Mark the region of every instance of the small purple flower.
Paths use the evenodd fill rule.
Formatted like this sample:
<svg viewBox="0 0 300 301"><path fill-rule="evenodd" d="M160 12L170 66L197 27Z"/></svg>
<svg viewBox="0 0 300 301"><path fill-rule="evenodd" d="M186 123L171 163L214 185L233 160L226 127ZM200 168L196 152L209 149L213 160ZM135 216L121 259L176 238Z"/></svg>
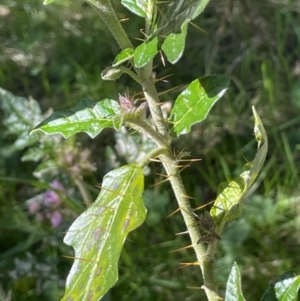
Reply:
<svg viewBox="0 0 300 301"><path fill-rule="evenodd" d="M61 213L57 211L54 211L51 216L50 220L51 224L54 228L56 228L62 224L62 220L63 220Z"/></svg>
<svg viewBox="0 0 300 301"><path fill-rule="evenodd" d="M46 205L50 206L58 204L60 204L61 200L58 194L52 190L49 190L45 192L44 196L44 200Z"/></svg>
<svg viewBox="0 0 300 301"><path fill-rule="evenodd" d="M58 190L62 190L63 192L64 188L63 185L58 181L57 180L53 180L50 185L51 187Z"/></svg>
<svg viewBox="0 0 300 301"><path fill-rule="evenodd" d="M44 195L44 201L47 206L55 206L60 204L61 203L61 199L59 195L53 190L47 190ZM61 183L56 180L55 180L49 185L54 189L63 191L63 187Z"/></svg>

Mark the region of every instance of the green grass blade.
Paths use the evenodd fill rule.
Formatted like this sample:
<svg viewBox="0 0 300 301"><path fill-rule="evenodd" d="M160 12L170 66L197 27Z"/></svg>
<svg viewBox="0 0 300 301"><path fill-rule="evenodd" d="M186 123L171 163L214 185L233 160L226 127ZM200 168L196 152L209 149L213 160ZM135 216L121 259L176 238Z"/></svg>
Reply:
<svg viewBox="0 0 300 301"><path fill-rule="evenodd" d="M146 209L143 202L142 195L144 188L144 178L142 170L139 166L133 165L125 165L108 173L104 178L101 191L95 202L73 223L65 237L64 242L69 245L73 246L75 250L75 259L71 270L67 279L66 287L66 291L62 301L97 301L114 285L118 278L118 262L123 245L129 232L141 225L144 221L146 216Z"/></svg>

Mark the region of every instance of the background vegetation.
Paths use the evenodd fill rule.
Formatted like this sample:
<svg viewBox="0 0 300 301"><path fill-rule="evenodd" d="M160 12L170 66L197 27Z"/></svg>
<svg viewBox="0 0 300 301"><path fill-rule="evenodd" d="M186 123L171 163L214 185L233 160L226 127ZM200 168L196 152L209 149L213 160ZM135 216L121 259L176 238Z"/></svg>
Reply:
<svg viewBox="0 0 300 301"><path fill-rule="evenodd" d="M184 56L175 66L163 66L158 57L155 71L158 78L171 74L167 82L158 83L160 91L168 90L169 86L185 84L200 76L225 72L231 76L232 84L227 94L213 109L205 122L195 127L191 135L180 137L174 147L191 151L192 157L203 159L183 171L184 181L196 207L215 199L217 184L239 174L247 158L252 159L255 152L251 106L255 105L269 136L269 151L264 170L246 198L242 217L227 226L220 245L216 270L221 286L225 283L233 260L237 261L242 272L244 296L249 300L258 300L270 280L289 270L299 273L299 251L300 206L299 185L300 65L299 56L300 20L299 16L300 4L297 0L278 0L258 1L240 0L212 1L195 23L203 32L190 24ZM101 182L103 175L118 163L128 161L133 148L144 146L143 141L136 141L136 136L114 135L113 131L105 131L93 140L82 134L64 141L59 138L49 144L45 141L35 145L44 149L43 156L25 161L24 156L33 146L15 146L15 140L20 136L5 122L10 113L2 97L0 116L2 120L0 142L0 300L33 301L42 299L46 301L59 300L72 261L62 255L72 256L72 250L62 243L64 233L77 214L84 209L80 185L72 175L78 166L89 194L96 196L98 192L94 185ZM44 7L41 0L3 0L0 6L0 87L22 97L32 97L38 101L43 113L51 106L54 110L69 107L82 98L100 100L108 96L116 99L119 93L134 95L139 92L130 79L124 76L118 82L103 82L99 75L119 51L117 46L95 11L82 1L64 1ZM169 252L189 244L188 238L174 234L185 230L179 215L166 218L177 206L168 184L150 187L164 178L156 174L163 172L160 164L152 163L146 180L145 201L149 211L146 223L130 235L120 258L120 280L107 296L107 300L200 300L202 292L191 288L201 286L201 276L198 267L179 268L179 262L195 262L193 251L188 250L174 253ZM114 1L120 19L130 17L123 23L133 39L143 37L139 30L143 25L142 20L125 10L118 1ZM53 179L59 181L64 187L58 194L61 201L56 207L40 205L50 191ZM50 161L56 171L45 175L45 165L41 170L40 163ZM162 101L173 101L180 90L162 95ZM62 221L55 224L52 218L54 212L60 212ZM37 203L44 208L34 211L29 205ZM94 165L83 165L87 158ZM123 145L131 145L126 152ZM72 158L68 165L69 154Z"/></svg>

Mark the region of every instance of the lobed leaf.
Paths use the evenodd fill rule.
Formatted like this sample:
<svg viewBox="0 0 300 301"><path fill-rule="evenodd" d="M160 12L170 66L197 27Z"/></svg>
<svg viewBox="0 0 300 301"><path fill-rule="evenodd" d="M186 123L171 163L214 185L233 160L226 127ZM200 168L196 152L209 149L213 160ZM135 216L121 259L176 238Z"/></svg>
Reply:
<svg viewBox="0 0 300 301"><path fill-rule="evenodd" d="M234 261L229 277L227 281L225 296L225 301L245 301L245 299L242 292L241 285L241 278L240 273L238 267L238 265Z"/></svg>
<svg viewBox="0 0 300 301"><path fill-rule="evenodd" d="M167 58L170 63L175 64L181 57L183 53L185 46L185 40L187 32L187 25L185 25L182 30L181 33L177 34L169 34L164 41L161 47L165 54L166 54Z"/></svg>
<svg viewBox="0 0 300 301"><path fill-rule="evenodd" d="M177 136L191 132L191 126L196 123L203 121L216 101L222 97L228 89L230 81L228 76L224 75L212 75L194 80L177 98L171 111L170 118L174 124L174 130Z"/></svg>
<svg viewBox="0 0 300 301"><path fill-rule="evenodd" d="M68 231L64 239L65 243L74 247L75 251L75 259L66 283L66 291L62 301L98 301L114 284L118 278L118 262L123 245L129 232L137 228L144 222L146 215L146 209L142 199L142 195L144 188L144 177L141 167L134 165L125 165L108 173L104 178L101 191L95 202L82 214L77 218Z"/></svg>
<svg viewBox="0 0 300 301"><path fill-rule="evenodd" d="M105 128L111 128L120 129L122 124L120 116L120 107L118 102L108 98L98 102L86 99L82 100L76 105L69 109L59 111L55 112L50 116L38 125L36 127L31 133L35 133L41 131L47 134L51 134L60 133L66 138L78 132L86 132L89 136L93 138L101 132Z"/></svg>
<svg viewBox="0 0 300 301"><path fill-rule="evenodd" d="M300 286L300 276L296 276L293 272L287 272L271 282L261 299L261 301L294 301L298 300L298 293Z"/></svg>
<svg viewBox="0 0 300 301"><path fill-rule="evenodd" d="M147 64L157 53L158 52L157 47L158 40L159 39L155 38L154 39L148 42L145 42L140 45L135 49L134 58L134 64L137 68L141 68Z"/></svg>
<svg viewBox="0 0 300 301"><path fill-rule="evenodd" d="M268 141L266 133L262 123L254 107L252 107L255 123L254 129L255 137L258 143L258 149L253 162L247 163L244 167L245 170L237 177L228 183L226 182L221 183L218 187L218 195L213 207L210 212L211 215L214 219L217 225L223 224L239 216L241 211L240 204L242 198L246 193L249 189L257 177L258 174L262 167L266 157L268 146Z"/></svg>

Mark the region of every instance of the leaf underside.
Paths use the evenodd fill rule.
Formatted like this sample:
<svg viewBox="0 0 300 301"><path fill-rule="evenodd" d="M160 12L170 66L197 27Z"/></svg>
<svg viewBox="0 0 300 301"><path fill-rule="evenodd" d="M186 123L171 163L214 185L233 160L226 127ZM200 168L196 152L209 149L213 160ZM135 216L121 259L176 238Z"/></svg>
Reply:
<svg viewBox="0 0 300 301"><path fill-rule="evenodd" d="M63 135L66 138L78 132L85 132L92 138L99 134L104 128L111 128L120 129L122 124L120 115L121 113L119 103L111 99L108 98L98 102L87 99L83 99L76 105L68 109L55 112L50 116L38 125L36 127L31 133L41 131L47 134L54 134L58 133Z"/></svg>
<svg viewBox="0 0 300 301"><path fill-rule="evenodd" d="M61 301L97 301L114 285L118 278L118 262L123 245L129 232L135 229L142 224L146 216L146 209L143 202L142 195L144 188L144 178L142 170L138 165L125 165L108 173L104 178L101 191L95 202L83 213L77 218L68 231L64 239L65 243L74 247L75 251L75 259L72 267L67 279L65 295Z"/></svg>

